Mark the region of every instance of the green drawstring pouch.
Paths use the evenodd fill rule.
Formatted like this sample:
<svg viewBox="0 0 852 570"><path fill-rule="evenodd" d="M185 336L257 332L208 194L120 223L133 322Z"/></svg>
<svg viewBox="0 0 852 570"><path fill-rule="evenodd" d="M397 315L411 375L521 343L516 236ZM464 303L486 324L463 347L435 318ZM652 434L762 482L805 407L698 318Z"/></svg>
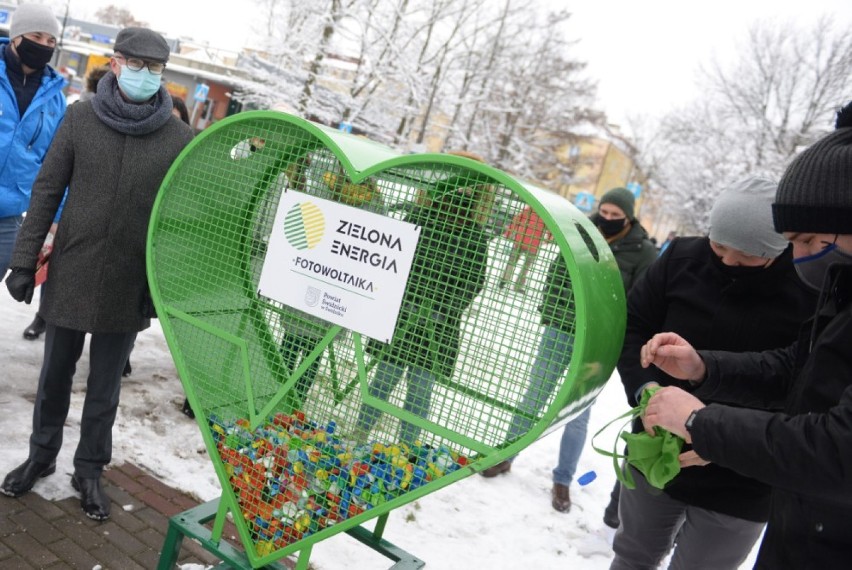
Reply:
<svg viewBox="0 0 852 570"><path fill-rule="evenodd" d="M650 485L662 490L680 471L678 457L684 444L684 439L660 427L655 428L656 435L652 436L645 431L635 434L623 430L631 424L633 420L643 414L650 398L659 387L655 387L643 391L639 405L608 423L592 437L592 448L601 454L612 458L617 478L626 488L635 489L635 481L628 467L629 464L642 473ZM613 424L624 418L628 418L621 429L620 438L627 442L628 450L626 455L618 454L618 439L616 439L612 452L597 447L594 442L599 435Z"/></svg>

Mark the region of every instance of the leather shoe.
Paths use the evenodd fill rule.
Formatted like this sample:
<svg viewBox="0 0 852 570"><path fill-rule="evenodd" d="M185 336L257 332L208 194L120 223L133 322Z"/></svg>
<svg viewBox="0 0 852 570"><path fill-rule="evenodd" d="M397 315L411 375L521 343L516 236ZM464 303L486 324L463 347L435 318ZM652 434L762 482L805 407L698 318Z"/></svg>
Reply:
<svg viewBox="0 0 852 570"><path fill-rule="evenodd" d="M555 510L561 512L569 512L571 507L571 501L569 491L569 487L558 483L554 483L552 491L552 505Z"/></svg>
<svg viewBox="0 0 852 570"><path fill-rule="evenodd" d="M4 494L11 497L18 497L30 491L34 485L37 479L49 476L54 473L56 469L56 465L55 461L48 463L41 463L32 461L28 458L25 462L7 474L0 490Z"/></svg>
<svg viewBox="0 0 852 570"><path fill-rule="evenodd" d="M46 324L37 312L32 322L24 329L23 338L30 340L37 340L41 334L45 332Z"/></svg>
<svg viewBox="0 0 852 570"><path fill-rule="evenodd" d="M511 469L511 461L506 460L499 463L480 472L480 475L487 478L492 478L504 473L508 473Z"/></svg>
<svg viewBox="0 0 852 570"><path fill-rule="evenodd" d="M109 519L111 503L109 499L103 491L100 477L90 478L79 477L76 473L72 475L71 482L73 488L81 494L81 506L86 516L94 520L103 521Z"/></svg>

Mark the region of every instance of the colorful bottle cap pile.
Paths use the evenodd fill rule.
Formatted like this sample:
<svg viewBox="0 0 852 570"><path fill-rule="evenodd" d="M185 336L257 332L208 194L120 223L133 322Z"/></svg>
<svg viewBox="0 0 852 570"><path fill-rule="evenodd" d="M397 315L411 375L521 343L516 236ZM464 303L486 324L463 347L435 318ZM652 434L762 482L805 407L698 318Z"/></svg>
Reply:
<svg viewBox="0 0 852 570"><path fill-rule="evenodd" d="M209 424L231 484L260 556L274 552L327 527L389 501L468 464L468 458L444 446L435 448L418 443L413 445L404 444L360 443L342 440L335 434L336 424L331 420L326 426L307 420L300 410L290 415L277 413L263 425L252 432L246 419L226 422L212 415Z"/></svg>

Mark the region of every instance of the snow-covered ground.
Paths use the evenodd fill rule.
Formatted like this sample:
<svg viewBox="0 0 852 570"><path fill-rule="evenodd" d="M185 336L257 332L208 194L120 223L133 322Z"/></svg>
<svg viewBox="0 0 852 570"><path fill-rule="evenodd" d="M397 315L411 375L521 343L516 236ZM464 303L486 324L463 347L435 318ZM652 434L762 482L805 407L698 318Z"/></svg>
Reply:
<svg viewBox="0 0 852 570"><path fill-rule="evenodd" d="M551 471L556 461L560 430L537 441L518 457L510 474L487 480L476 475L427 496L391 514L383 537L427 562L427 568L443 570L480 567L493 569L536 568L567 568L593 570L609 568L613 532L602 523L602 514L615 478L611 461L588 448L580 460L577 475L594 470L598 477L586 487L572 486L573 509L565 515L550 507ZM133 374L123 382L122 400L114 431L114 463L133 462L169 484L204 501L219 496L220 487L195 422L180 414L183 392L157 320L152 328L139 335L132 357ZM20 335L35 313L36 307L15 303L0 284L0 355L2 383L0 406L0 477L26 459L33 401L43 350L43 339L27 341ZM86 351L78 367L57 474L38 482L34 491L49 499L60 499L74 494L69 483L88 366ZM363 570L387 568L391 562L342 533L314 547L312 562L317 570L352 568ZM594 405L589 428L590 435L628 408L616 373ZM742 568L751 568L755 556L753 552ZM612 433L603 444L612 443Z"/></svg>

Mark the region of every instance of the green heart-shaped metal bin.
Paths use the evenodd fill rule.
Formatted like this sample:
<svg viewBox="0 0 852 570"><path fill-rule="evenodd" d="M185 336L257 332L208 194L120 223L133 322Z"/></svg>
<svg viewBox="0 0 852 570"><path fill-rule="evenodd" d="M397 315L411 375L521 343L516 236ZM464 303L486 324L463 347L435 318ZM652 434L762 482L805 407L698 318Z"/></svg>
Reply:
<svg viewBox="0 0 852 570"><path fill-rule="evenodd" d="M260 567L297 551L305 568L312 545L338 532L355 530L363 523L508 458L591 405L612 372L621 347L625 322L624 292L619 272L606 242L587 218L565 199L470 158L448 154L397 154L388 147L281 113L261 111L235 115L202 132L181 154L164 180L150 222L147 257L151 293L166 339L223 489L213 534L214 544L230 511L251 567ZM548 383L539 379L546 368L557 371ZM562 344L552 345L554 328ZM548 341L555 350L538 351Z"/></svg>

